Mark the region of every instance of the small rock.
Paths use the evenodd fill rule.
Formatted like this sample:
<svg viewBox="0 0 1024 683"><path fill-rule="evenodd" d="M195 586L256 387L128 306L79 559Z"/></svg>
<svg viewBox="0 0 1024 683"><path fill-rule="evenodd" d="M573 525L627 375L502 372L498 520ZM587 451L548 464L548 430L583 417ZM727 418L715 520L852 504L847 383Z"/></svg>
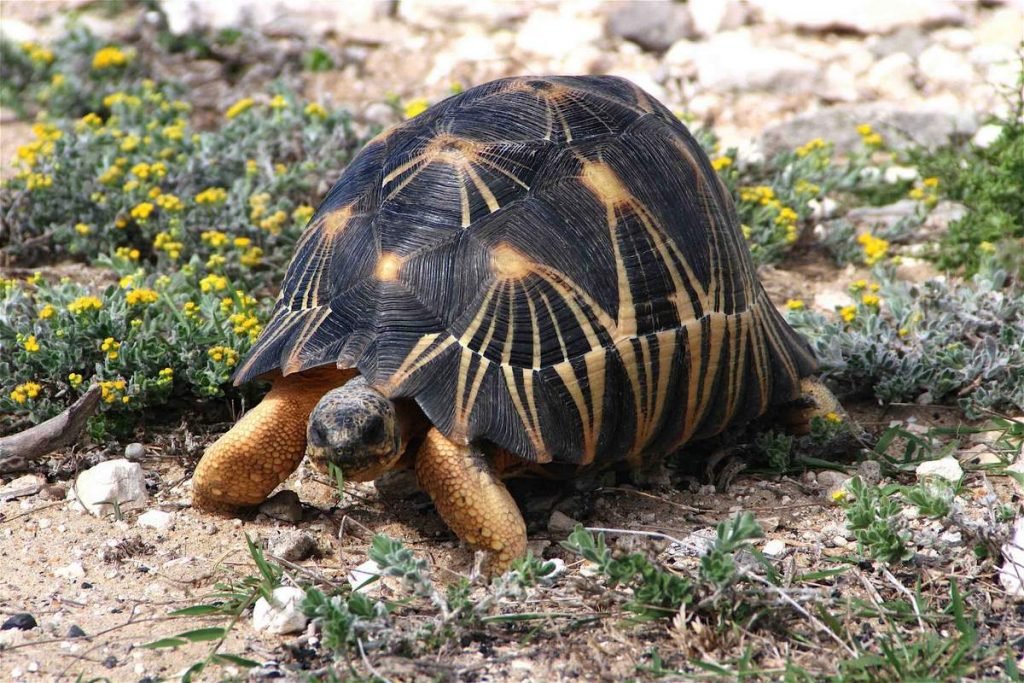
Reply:
<svg viewBox="0 0 1024 683"><path fill-rule="evenodd" d="M20 630L29 630L37 627L37 623L34 617L29 613L17 613L6 619L0 627L0 630L9 630L13 629Z"/></svg>
<svg viewBox="0 0 1024 683"><path fill-rule="evenodd" d="M685 557L699 557L704 555L713 547L716 537L716 533L715 529L709 528L699 530L681 539L679 543L673 543L669 548L667 552L672 555L677 555Z"/></svg>
<svg viewBox="0 0 1024 683"><path fill-rule="evenodd" d="M784 91L790 94L809 91L815 87L818 80L818 63L797 53L774 47L753 45L750 30L741 29L717 34L704 43L697 45L693 55L698 81L703 88L709 91L733 90L748 91L753 90Z"/></svg>
<svg viewBox="0 0 1024 683"><path fill-rule="evenodd" d="M957 202L944 200L935 206L925 219L920 232L927 237L932 238L947 231L950 224L963 218L968 212L967 206Z"/></svg>
<svg viewBox="0 0 1024 683"><path fill-rule="evenodd" d="M530 12L515 34L515 44L518 49L544 57L559 59L600 40L603 33L603 24L597 17L586 18L549 10L540 9Z"/></svg>
<svg viewBox="0 0 1024 683"><path fill-rule="evenodd" d="M689 8L694 30L700 36L709 37L722 30L732 30L743 25L746 18L746 11L743 5L736 0L688 0L687 4Z"/></svg>
<svg viewBox="0 0 1024 683"><path fill-rule="evenodd" d="M171 528L174 523L174 516L172 513L157 509L151 509L140 515L137 521L139 526L151 528L162 531Z"/></svg>
<svg viewBox="0 0 1024 683"><path fill-rule="evenodd" d="M118 665L118 661L116 657L111 654L102 660L101 664L106 668L110 669L114 668Z"/></svg>
<svg viewBox="0 0 1024 683"><path fill-rule="evenodd" d="M921 53L918 57L918 73L929 82L952 89L960 88L973 83L978 79L974 69L967 59L961 53L955 52L937 44L933 44Z"/></svg>
<svg viewBox="0 0 1024 683"><path fill-rule="evenodd" d="M958 461L953 456L948 456L935 460L920 463L915 470L918 479L923 480L933 476L954 483L959 482L963 475L963 471Z"/></svg>
<svg viewBox="0 0 1024 683"><path fill-rule="evenodd" d="M836 215L839 205L837 201L829 197L825 197L821 199L812 199L807 202L807 206L811 209L811 215L814 220L823 220L832 218Z"/></svg>
<svg viewBox="0 0 1024 683"><path fill-rule="evenodd" d="M957 546L962 544L962 534L958 531L951 530L943 533L939 536L940 541L950 546Z"/></svg>
<svg viewBox="0 0 1024 683"><path fill-rule="evenodd" d="M879 95L897 98L905 98L913 96L917 90L914 81L916 71L913 58L905 52L896 52L882 58L873 64L864 76L863 82L870 90Z"/></svg>
<svg viewBox="0 0 1024 683"><path fill-rule="evenodd" d="M294 491L283 489L266 500L259 507L259 511L269 517L283 521L294 523L302 522L302 507L298 496Z"/></svg>
<svg viewBox="0 0 1024 683"><path fill-rule="evenodd" d="M45 478L39 475L29 474L17 478L0 488L0 501L13 500L18 498L36 495L46 484Z"/></svg>
<svg viewBox="0 0 1024 683"><path fill-rule="evenodd" d="M1020 517L1015 521L1013 535L1009 541L1003 545L1001 550L1004 560L999 572L999 580L1008 595L1016 599L1024 599L1024 517Z"/></svg>
<svg viewBox="0 0 1024 683"><path fill-rule="evenodd" d="M69 628L66 635L67 638L75 638L86 637L86 632L78 626L73 624Z"/></svg>
<svg viewBox="0 0 1024 683"><path fill-rule="evenodd" d="M382 102L374 102L367 106L363 113L363 120L367 123L384 127L391 125L398 120L397 114L392 106Z"/></svg>
<svg viewBox="0 0 1024 683"><path fill-rule="evenodd" d="M549 519L547 526L549 533L559 537L568 536L580 522L558 510L554 510Z"/></svg>
<svg viewBox="0 0 1024 683"><path fill-rule="evenodd" d="M67 493L67 487L60 484L48 484L50 485L43 486L39 494L41 499L49 501L65 500Z"/></svg>
<svg viewBox="0 0 1024 683"><path fill-rule="evenodd" d="M118 508L123 510L142 506L148 498L142 467L125 459L117 459L101 463L81 473L78 477L73 488L66 494L72 502L72 508L84 506L87 511L98 517L114 512L116 503Z"/></svg>
<svg viewBox="0 0 1024 683"><path fill-rule="evenodd" d="M881 467L879 462L874 460L866 460L859 463L857 469L857 474L865 484L871 485L875 485L879 483L881 479Z"/></svg>
<svg viewBox="0 0 1024 683"><path fill-rule="evenodd" d="M838 486L847 480L848 476L842 472L831 470L825 470L817 472L817 481L820 486L826 489L830 489Z"/></svg>
<svg viewBox="0 0 1024 683"><path fill-rule="evenodd" d="M961 451L956 454L957 459L963 463L978 467L1000 465L1004 462L997 454L993 452L991 445L986 443L979 443L965 450Z"/></svg>
<svg viewBox="0 0 1024 683"><path fill-rule="evenodd" d="M753 7L760 9L765 19L797 28L815 31L852 31L868 35L888 33L901 26L923 26L956 25L964 22L964 14L953 0L859 0L854 11L847 5L816 0L749 0Z"/></svg>
<svg viewBox="0 0 1024 683"><path fill-rule="evenodd" d="M299 607L306 593L302 590L291 586L284 586L274 589L270 601L263 597L259 598L253 609L253 627L257 630L279 635L300 632L305 629L308 620Z"/></svg>
<svg viewBox="0 0 1024 683"><path fill-rule="evenodd" d="M918 209L918 202L910 199L903 199L887 205L875 207L871 206L859 207L852 209L846 214L846 219L855 225L859 232L866 230L872 231L879 227L888 229L893 227L900 221L915 215Z"/></svg>
<svg viewBox="0 0 1024 683"><path fill-rule="evenodd" d="M144 458L146 454L145 446L142 443L134 442L127 445L124 452L125 458L131 460L138 460Z"/></svg>
<svg viewBox="0 0 1024 683"><path fill-rule="evenodd" d="M649 0L645 1L629 0L614 4L615 9L608 18L608 30L613 35L635 43L647 50L660 52L668 49L677 41L689 36L693 27L687 5L668 0Z"/></svg>
<svg viewBox="0 0 1024 683"><path fill-rule="evenodd" d="M883 174L883 180L887 183L892 184L915 180L919 175L917 168L905 166L893 165L886 168Z"/></svg>
<svg viewBox="0 0 1024 683"><path fill-rule="evenodd" d="M778 558L783 556L786 550L786 543L780 539L774 539L765 543L762 549L763 554L772 558Z"/></svg>
<svg viewBox="0 0 1024 683"><path fill-rule="evenodd" d="M269 550L273 555L289 561L299 561L304 560L311 556L315 550L316 546L314 539L305 532L297 531L286 531L272 540L269 544Z"/></svg>
<svg viewBox="0 0 1024 683"><path fill-rule="evenodd" d="M381 568L374 560L367 560L353 569L349 574L347 578L349 584L352 590L364 593L370 595L375 595L379 593L380 585L380 581L375 579L381 576Z"/></svg>
<svg viewBox="0 0 1024 683"><path fill-rule="evenodd" d="M941 275L935 266L933 261L925 259L908 256L903 256L896 268L896 274L899 279L916 283L922 283L928 280L935 279Z"/></svg>
<svg viewBox="0 0 1024 683"><path fill-rule="evenodd" d="M844 536L840 535L836 535L830 539L830 543L833 547L842 548L848 546L849 542Z"/></svg>
<svg viewBox="0 0 1024 683"><path fill-rule="evenodd" d="M830 312L843 307L856 303L846 290L830 289L827 288L815 293L812 305L815 309Z"/></svg>
<svg viewBox="0 0 1024 683"><path fill-rule="evenodd" d="M73 561L67 565L54 570L54 575L63 578L74 581L84 578L86 574L84 567L81 561Z"/></svg>

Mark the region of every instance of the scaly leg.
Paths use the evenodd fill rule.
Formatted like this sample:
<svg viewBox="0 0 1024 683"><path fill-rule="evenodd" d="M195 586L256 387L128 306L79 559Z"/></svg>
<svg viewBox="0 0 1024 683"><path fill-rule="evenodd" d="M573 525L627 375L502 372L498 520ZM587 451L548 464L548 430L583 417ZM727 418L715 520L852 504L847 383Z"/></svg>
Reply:
<svg viewBox="0 0 1024 683"><path fill-rule="evenodd" d="M461 540L470 548L492 552L487 570L494 575L505 571L513 560L525 554L527 542L525 523L518 507L492 466L478 449L453 443L435 428L430 428L416 457L416 471L420 487L429 494L442 518Z"/></svg>
<svg viewBox="0 0 1024 683"><path fill-rule="evenodd" d="M231 512L261 503L301 463L306 447L306 423L312 409L325 393L356 375L356 370L319 369L277 378L265 398L206 450L195 471L193 478L193 506L210 511Z"/></svg>

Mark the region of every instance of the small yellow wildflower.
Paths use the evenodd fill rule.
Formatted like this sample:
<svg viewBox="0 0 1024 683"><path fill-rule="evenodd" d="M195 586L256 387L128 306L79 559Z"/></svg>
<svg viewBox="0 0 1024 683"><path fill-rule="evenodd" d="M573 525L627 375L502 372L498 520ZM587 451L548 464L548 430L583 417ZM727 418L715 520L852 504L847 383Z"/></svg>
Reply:
<svg viewBox="0 0 1024 683"><path fill-rule="evenodd" d="M823 139L819 137L811 140L801 146L796 148L795 152L798 157L802 158L807 156L816 151L817 150L824 149L828 146Z"/></svg>
<svg viewBox="0 0 1024 683"><path fill-rule="evenodd" d="M101 345L101 350L105 352L109 360L116 360L119 356L119 350L122 344L111 337L106 337Z"/></svg>
<svg viewBox="0 0 1024 683"><path fill-rule="evenodd" d="M78 124L81 124L82 127L89 127L96 128L101 126L103 122L100 116L94 112L89 112L79 120Z"/></svg>
<svg viewBox="0 0 1024 683"><path fill-rule="evenodd" d="M864 233L858 236L857 241L863 246L865 257L865 263L870 266L875 264L887 254L890 244L887 240L876 237L870 233Z"/></svg>
<svg viewBox="0 0 1024 683"><path fill-rule="evenodd" d="M910 335L910 331L907 327L902 327L898 329L897 333L900 338L905 338Z"/></svg>
<svg viewBox="0 0 1024 683"><path fill-rule="evenodd" d="M282 210L278 210L260 222L260 227L272 234L279 234L283 225L287 219L287 214Z"/></svg>
<svg viewBox="0 0 1024 683"><path fill-rule="evenodd" d="M274 163L274 170L276 175L281 175L287 172L287 166L282 163Z"/></svg>
<svg viewBox="0 0 1024 683"><path fill-rule="evenodd" d="M154 205L149 202L142 202L131 209L130 215L139 222L144 222L151 214L154 209Z"/></svg>
<svg viewBox="0 0 1024 683"><path fill-rule="evenodd" d="M225 256L221 254L213 254L207 259L206 266L207 270L218 270L225 265L227 260Z"/></svg>
<svg viewBox="0 0 1024 683"><path fill-rule="evenodd" d="M250 220L255 221L259 220L265 213L267 204L270 200L270 195L265 192L252 194L248 201L251 208L250 213Z"/></svg>
<svg viewBox="0 0 1024 683"><path fill-rule="evenodd" d="M238 355L236 351L228 347L222 346L215 346L208 349L208 355L210 359L217 363L223 362L227 367L233 367L238 362Z"/></svg>
<svg viewBox="0 0 1024 683"><path fill-rule="evenodd" d="M54 62L54 56L51 50L47 49L32 41L26 41L20 44L22 51L28 56L30 60L40 64L46 65Z"/></svg>
<svg viewBox="0 0 1024 683"><path fill-rule="evenodd" d="M147 179L150 174L150 164L142 162L136 164L130 169L130 173L143 180Z"/></svg>
<svg viewBox="0 0 1024 683"><path fill-rule="evenodd" d="M228 285L228 281L225 276L214 274L209 274L200 281L200 288L202 292L207 293L213 291L223 291L227 289Z"/></svg>
<svg viewBox="0 0 1024 683"><path fill-rule="evenodd" d="M797 213L792 208L784 206L779 212L774 221L778 225L786 225L795 223L799 217Z"/></svg>
<svg viewBox="0 0 1024 683"><path fill-rule="evenodd" d="M249 249L240 257L240 262L247 267L254 267L260 264L264 253L261 247L256 246Z"/></svg>
<svg viewBox="0 0 1024 683"><path fill-rule="evenodd" d="M80 235L84 236L90 234L91 228L88 224L82 223L77 223L74 227L75 232Z"/></svg>
<svg viewBox="0 0 1024 683"><path fill-rule="evenodd" d="M926 188L934 188L938 187L940 181L938 177L931 177L923 178L922 183Z"/></svg>
<svg viewBox="0 0 1024 683"><path fill-rule="evenodd" d="M301 205L292 212L292 219L298 223L306 223L312 216L314 212L313 207L306 205Z"/></svg>
<svg viewBox="0 0 1024 683"><path fill-rule="evenodd" d="M745 202L756 203L763 205L769 205L776 201L776 197L773 189L769 186L754 186L750 187L744 187L740 188L740 199Z"/></svg>
<svg viewBox="0 0 1024 683"><path fill-rule="evenodd" d="M733 162L732 157L724 156L720 156L722 157L717 157L711 161L712 166L715 171L721 171L731 166Z"/></svg>
<svg viewBox="0 0 1024 683"><path fill-rule="evenodd" d="M247 237L235 237L233 240L233 246L237 248L248 248L251 244L251 239Z"/></svg>
<svg viewBox="0 0 1024 683"><path fill-rule="evenodd" d="M108 46L97 51L93 57L92 66L93 70L101 70L116 67L120 67L126 65L129 60L127 55L117 47L113 46Z"/></svg>
<svg viewBox="0 0 1024 683"><path fill-rule="evenodd" d="M132 179L127 182L123 185L122 190L125 194L129 194L138 188L141 184L136 180Z"/></svg>
<svg viewBox="0 0 1024 683"><path fill-rule="evenodd" d="M30 400L38 397L42 388L38 383L29 381L16 386L10 393L10 398L15 402L19 404L23 404Z"/></svg>
<svg viewBox="0 0 1024 683"><path fill-rule="evenodd" d="M161 194L156 199L157 205L164 210L170 212L177 212L183 210L184 205L178 197L172 194Z"/></svg>
<svg viewBox="0 0 1024 683"><path fill-rule="evenodd" d="M837 503L841 503L846 500L848 494L844 488L837 488L831 495L832 500Z"/></svg>
<svg viewBox="0 0 1024 683"><path fill-rule="evenodd" d="M117 182L124 172L118 166L112 166L102 173L98 178L98 182L108 185L112 185Z"/></svg>
<svg viewBox="0 0 1024 683"><path fill-rule="evenodd" d="M198 204L217 204L226 200L227 194L226 190L224 188L216 187L209 187L199 193L195 196L195 202Z"/></svg>
<svg viewBox="0 0 1024 683"><path fill-rule="evenodd" d="M51 85L55 88L59 88L63 86L66 82L66 78L63 74L59 73L55 73L51 78Z"/></svg>
<svg viewBox="0 0 1024 683"><path fill-rule="evenodd" d="M821 187L804 179L800 179L795 182L794 189L798 194L810 196L818 196L821 192Z"/></svg>
<svg viewBox="0 0 1024 683"><path fill-rule="evenodd" d="M82 384L83 380L83 376L78 373L70 373L68 376L68 380L70 384L73 388L78 388Z"/></svg>
<svg viewBox="0 0 1024 683"><path fill-rule="evenodd" d="M201 232L201 241L215 248L223 247L229 240L228 235L221 231L213 230Z"/></svg>
<svg viewBox="0 0 1024 683"><path fill-rule="evenodd" d="M856 305L848 305L840 308L839 313L841 317L844 321L848 323L853 321L857 316L857 309Z"/></svg>
<svg viewBox="0 0 1024 683"><path fill-rule="evenodd" d="M138 249L121 246L116 248L115 253L116 257L131 261L138 261L140 257L140 253Z"/></svg>
<svg viewBox="0 0 1024 683"><path fill-rule="evenodd" d="M182 123L177 123L163 128L161 132L163 137L169 140L179 141L183 139L184 135L184 128Z"/></svg>
<svg viewBox="0 0 1024 683"><path fill-rule="evenodd" d="M151 289L145 288L139 288L128 292L126 296L126 301L129 305L150 304L154 303L159 299L157 292Z"/></svg>
<svg viewBox="0 0 1024 683"><path fill-rule="evenodd" d="M286 98L279 94L273 97L269 103L269 106L273 109L282 109L288 107L288 102Z"/></svg>
<svg viewBox="0 0 1024 683"><path fill-rule="evenodd" d="M245 169L247 175L255 175L258 171L258 166L256 161L252 159L246 160Z"/></svg>
<svg viewBox="0 0 1024 683"><path fill-rule="evenodd" d="M994 254L996 250L995 245L988 241L983 241L978 244L978 250L983 253L988 254Z"/></svg>
<svg viewBox="0 0 1024 683"><path fill-rule="evenodd" d="M121 141L120 149L125 152L132 152L138 147L141 142L140 138L134 135L128 135Z"/></svg>
<svg viewBox="0 0 1024 683"><path fill-rule="evenodd" d="M198 318L199 314L199 305L192 301L188 301L183 304L183 312L186 317L193 318Z"/></svg>
<svg viewBox="0 0 1024 683"><path fill-rule="evenodd" d="M39 319L43 320L51 318L55 313L55 308L51 304L47 304L39 311L38 315Z"/></svg>
<svg viewBox="0 0 1024 683"><path fill-rule="evenodd" d="M100 382L101 392L101 400L105 403L110 404L115 402L126 389L126 382L122 379L116 380L108 380Z"/></svg>
<svg viewBox="0 0 1024 683"><path fill-rule="evenodd" d="M315 118L326 119L328 115L327 111L323 106L316 102L312 102L305 107L304 112L308 117Z"/></svg>
<svg viewBox="0 0 1024 683"><path fill-rule="evenodd" d="M740 225L741 232L745 240L750 240L752 236L752 228L745 224Z"/></svg>
<svg viewBox="0 0 1024 683"><path fill-rule="evenodd" d="M25 349L28 353L36 353L41 349L36 338L34 335L30 335L25 340L23 345Z"/></svg>
<svg viewBox="0 0 1024 683"><path fill-rule="evenodd" d="M249 109L255 104L254 99L246 97L239 100L228 108L225 113L226 118L231 119L235 118Z"/></svg>
<svg viewBox="0 0 1024 683"><path fill-rule="evenodd" d="M159 371L158 376L158 381L163 382L170 382L173 378L174 374L173 369L169 367L165 367Z"/></svg>
<svg viewBox="0 0 1024 683"><path fill-rule="evenodd" d="M123 289L129 289L133 287L135 283L135 274L130 274L125 276L124 276L119 279L119 287Z"/></svg>
<svg viewBox="0 0 1024 683"><path fill-rule="evenodd" d="M787 309L792 311L801 310L805 309L805 304L802 300L798 299L788 299L786 302Z"/></svg>
<svg viewBox="0 0 1024 683"><path fill-rule="evenodd" d="M842 418L835 412L829 411L824 417L825 420L834 424L838 424L842 422Z"/></svg>
<svg viewBox="0 0 1024 683"><path fill-rule="evenodd" d="M77 315L92 310L100 310L103 306L102 301L94 296L84 296L75 299L67 305L67 310L72 313Z"/></svg>
<svg viewBox="0 0 1024 683"><path fill-rule="evenodd" d="M428 101L424 98L416 98L406 103L404 107L404 116L407 120L413 118L425 112L430 106Z"/></svg>
<svg viewBox="0 0 1024 683"><path fill-rule="evenodd" d="M26 185L28 190L33 190L51 187L53 182L53 177L47 174L33 173L28 176Z"/></svg>
<svg viewBox="0 0 1024 683"><path fill-rule="evenodd" d="M866 306L876 308L880 305L880 297L876 294L864 294L861 299L862 303Z"/></svg>

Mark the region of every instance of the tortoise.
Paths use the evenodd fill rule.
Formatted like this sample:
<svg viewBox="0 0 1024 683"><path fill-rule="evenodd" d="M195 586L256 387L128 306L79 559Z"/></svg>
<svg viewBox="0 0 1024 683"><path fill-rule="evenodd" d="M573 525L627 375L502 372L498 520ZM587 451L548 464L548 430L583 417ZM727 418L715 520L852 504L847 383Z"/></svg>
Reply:
<svg viewBox="0 0 1024 683"><path fill-rule="evenodd" d="M814 375L817 363L807 343L787 325L764 291L741 233L732 198L691 133L663 104L626 79L608 76L508 77L469 89L374 137L352 161L315 212L298 241L270 321L234 375L236 385L263 376L273 384L264 400L207 450L193 475L193 501L198 508L229 511L258 504L308 455L322 467L332 461L351 480L371 480L394 468L412 467L446 524L471 548L491 551L491 569L500 570L526 551L524 520L501 478L520 464L545 467L562 463L573 473L598 463L635 467L759 417L773 407L790 406L798 421L841 407Z"/></svg>

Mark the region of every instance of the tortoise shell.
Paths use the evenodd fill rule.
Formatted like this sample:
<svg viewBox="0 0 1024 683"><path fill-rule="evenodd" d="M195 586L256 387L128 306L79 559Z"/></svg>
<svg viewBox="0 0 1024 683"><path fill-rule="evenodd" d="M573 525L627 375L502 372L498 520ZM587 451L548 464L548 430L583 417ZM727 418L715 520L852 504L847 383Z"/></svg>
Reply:
<svg viewBox="0 0 1024 683"><path fill-rule="evenodd" d="M810 347L783 321L760 285L730 197L688 129L659 102L627 80L606 76L503 79L472 88L379 135L356 156L319 207L296 246L271 320L236 374L236 384L276 369L287 374L319 366L355 367L387 397L412 397L446 437L461 443L488 441L529 461L579 463L663 453L761 415L770 406L796 398L800 379L816 369Z"/></svg>

